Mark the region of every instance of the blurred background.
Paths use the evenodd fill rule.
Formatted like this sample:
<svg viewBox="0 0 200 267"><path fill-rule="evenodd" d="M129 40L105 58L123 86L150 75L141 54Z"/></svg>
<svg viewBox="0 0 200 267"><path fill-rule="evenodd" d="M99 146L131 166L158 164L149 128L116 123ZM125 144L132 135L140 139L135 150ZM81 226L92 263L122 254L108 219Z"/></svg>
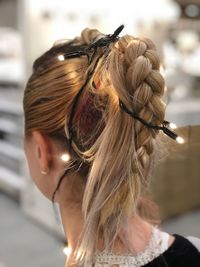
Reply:
<svg viewBox="0 0 200 267"><path fill-rule="evenodd" d="M57 39L72 38L79 35L82 29L86 27L97 28L104 33L112 33L122 22L125 26L123 34L127 33L137 36L145 36L151 38L156 44L163 62L164 74L167 84L167 106L166 119L173 122L178 126L177 130L185 140L184 144L173 144L166 158L157 166L153 175L152 190L156 202L160 207L163 229L169 232L200 237L200 93L200 0L126 0L122 1L104 0L98 1L82 0L0 0L0 267L20 267L31 266L43 267L64 266L66 256L63 252L64 240L63 230L58 217L56 220L51 203L45 199L32 183L28 170L23 149L23 121L22 98L25 84L31 72L31 67L35 58L51 47Z"/></svg>

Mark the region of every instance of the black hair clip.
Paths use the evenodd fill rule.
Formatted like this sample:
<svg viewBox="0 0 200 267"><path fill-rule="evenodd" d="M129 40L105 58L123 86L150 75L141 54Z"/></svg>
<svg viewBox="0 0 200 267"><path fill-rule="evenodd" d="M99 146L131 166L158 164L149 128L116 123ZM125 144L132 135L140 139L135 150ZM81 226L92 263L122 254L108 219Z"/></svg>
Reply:
<svg viewBox="0 0 200 267"><path fill-rule="evenodd" d="M95 49L99 47L102 47L107 46L111 43L115 42L118 38L119 33L120 34L124 27L124 25L122 25L118 27L113 34L105 35L107 36L103 37L96 41L91 44L88 48L88 50Z"/></svg>
<svg viewBox="0 0 200 267"><path fill-rule="evenodd" d="M86 55L88 58L89 65L90 65L94 58L97 48L102 47L107 47L110 43L115 42L118 38L118 36L123 29L124 27L124 25L122 25L118 27L113 34L109 34L104 37L101 38L96 41L95 41L89 45L82 45L82 47L79 46L79 49L74 51L69 51L69 52L58 55L58 59L61 61L63 61L66 59L78 57L80 57L84 55ZM75 46L74 48L76 48Z"/></svg>
<svg viewBox="0 0 200 267"><path fill-rule="evenodd" d="M119 104L120 108L128 114L133 118L136 119L149 128L151 128L157 130L162 130L166 135L175 140L179 143L181 144L184 143L184 139L176 134L176 133L169 128L171 123L165 120L162 122L162 126L157 125L153 125L153 124L147 122L136 114L136 113L129 110L121 100L119 100Z"/></svg>

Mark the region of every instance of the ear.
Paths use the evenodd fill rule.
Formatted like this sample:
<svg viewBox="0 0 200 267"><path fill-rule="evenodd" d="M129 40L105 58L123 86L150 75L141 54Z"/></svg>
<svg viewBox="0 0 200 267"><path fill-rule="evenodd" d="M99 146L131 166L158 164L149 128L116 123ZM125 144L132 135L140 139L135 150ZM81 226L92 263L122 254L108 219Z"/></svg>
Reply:
<svg viewBox="0 0 200 267"><path fill-rule="evenodd" d="M32 134L33 140L35 144L35 150L36 156L39 162L40 168L41 170L48 171L50 167L52 157L51 148L51 144L49 139L48 136L43 133L39 131L36 130L32 132Z"/></svg>

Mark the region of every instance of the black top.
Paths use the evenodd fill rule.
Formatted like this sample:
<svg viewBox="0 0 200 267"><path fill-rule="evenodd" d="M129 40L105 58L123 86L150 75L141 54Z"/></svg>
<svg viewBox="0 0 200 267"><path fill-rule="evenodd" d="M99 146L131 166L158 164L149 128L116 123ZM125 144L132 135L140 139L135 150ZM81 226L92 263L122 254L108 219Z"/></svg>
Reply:
<svg viewBox="0 0 200 267"><path fill-rule="evenodd" d="M166 251L152 261L147 264L143 265L143 267L200 267L200 253L197 249L189 240L182 236L177 234L172 234L175 238L174 242L171 245Z"/></svg>

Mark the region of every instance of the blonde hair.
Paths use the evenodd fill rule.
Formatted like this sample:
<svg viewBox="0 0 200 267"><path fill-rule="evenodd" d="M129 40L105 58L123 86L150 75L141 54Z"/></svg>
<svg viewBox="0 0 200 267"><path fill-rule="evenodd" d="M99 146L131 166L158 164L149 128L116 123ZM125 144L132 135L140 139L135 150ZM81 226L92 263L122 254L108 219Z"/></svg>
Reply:
<svg viewBox="0 0 200 267"><path fill-rule="evenodd" d="M159 130L148 128L139 121L134 119L121 109L119 105L119 99L125 104L128 109L135 112L146 121L158 125L162 124L164 118L165 106L162 100L165 83L160 71L160 61L155 46L152 41L146 38L136 38L129 35L125 35L109 45L108 53L104 53L102 48L97 49L95 57L99 59L92 78L79 101L77 106L78 114L73 121L73 130L75 137L72 141L72 147L77 157L89 163L90 168L87 174L82 206L82 210L84 218L84 226L74 256L74 261L71 265L80 265L92 259L99 238L103 239L105 248L110 249L113 243L117 239L121 227L130 215L137 213L140 198L148 187L150 179L149 172L153 157L155 139ZM83 84L89 70L95 63L95 59L89 67L87 58L83 56L59 61L57 56L64 51L83 45L87 45L103 36L99 31L87 28L81 32L81 37L77 37L69 43L57 44L34 62L33 73L27 84L24 94L25 136L29 136L33 130L39 129L55 137L62 137L67 144L69 118L74 99Z"/></svg>

